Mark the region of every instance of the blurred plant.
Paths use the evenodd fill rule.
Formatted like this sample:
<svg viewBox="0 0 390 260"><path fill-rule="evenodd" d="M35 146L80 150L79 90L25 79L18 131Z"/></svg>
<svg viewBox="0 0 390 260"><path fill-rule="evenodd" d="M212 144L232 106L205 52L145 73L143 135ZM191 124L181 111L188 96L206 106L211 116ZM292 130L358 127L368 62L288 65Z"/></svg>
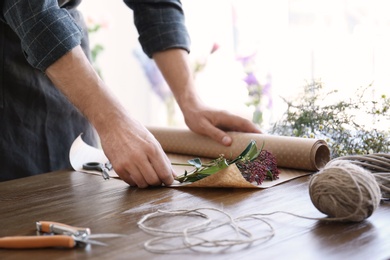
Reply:
<svg viewBox="0 0 390 260"><path fill-rule="evenodd" d="M196 75L202 71L203 71L207 64L209 56L210 56L216 52L220 47L217 43L214 43L210 51L207 55L207 56L202 58L195 61L193 65L194 77L196 77Z"/></svg>
<svg viewBox="0 0 390 260"><path fill-rule="evenodd" d="M283 99L287 105L287 109L281 120L275 123L269 132L271 133L288 136L293 136L309 138L317 138L326 140L331 150L331 158L347 155L375 153L386 153L390 152L390 130L382 130L378 128L379 124L390 120L390 98L383 95L373 100L367 98L367 93L372 86L358 89L352 97L346 100L335 101L334 95L338 92L335 90L324 93L322 82L313 82L304 86L304 92L294 101ZM360 122L363 116L365 123ZM327 104L330 100L335 103Z"/></svg>
<svg viewBox="0 0 390 260"><path fill-rule="evenodd" d="M244 70L245 76L243 80L246 84L249 100L246 104L248 106L253 106L254 110L252 118L252 121L260 126L262 125L264 118L263 112L264 108L268 109L272 109L271 84L271 76L268 74L264 84L261 84L256 74L258 70L256 67L255 57L256 59L256 52L248 56L238 57L238 61L242 64ZM267 105L262 103L267 100Z"/></svg>
<svg viewBox="0 0 390 260"><path fill-rule="evenodd" d="M165 105L167 109L167 115L168 125L175 125L174 114L175 116L175 100L173 94L170 89L156 64L154 60L149 58L143 51L140 47L133 50L134 55L140 63L153 91L160 99ZM219 45L215 43L212 47L207 57L201 60L196 61L193 65L194 77L205 68L209 56L219 49Z"/></svg>
<svg viewBox="0 0 390 260"><path fill-rule="evenodd" d="M165 105L167 109L167 125L175 125L174 119L175 111L175 102L173 94L167 84L164 78L156 64L154 60L149 58L143 51L140 47L133 50L134 55L140 63L153 91L160 99Z"/></svg>
<svg viewBox="0 0 390 260"><path fill-rule="evenodd" d="M94 35L98 34L98 32L102 29L107 29L109 26L107 19L96 19L92 16L88 16L86 20L87 27L90 38L93 38ZM100 57L100 54L104 51L104 47L101 43L95 42L91 39L90 43L91 59L92 64L95 70L102 79L102 71L98 63L98 57Z"/></svg>

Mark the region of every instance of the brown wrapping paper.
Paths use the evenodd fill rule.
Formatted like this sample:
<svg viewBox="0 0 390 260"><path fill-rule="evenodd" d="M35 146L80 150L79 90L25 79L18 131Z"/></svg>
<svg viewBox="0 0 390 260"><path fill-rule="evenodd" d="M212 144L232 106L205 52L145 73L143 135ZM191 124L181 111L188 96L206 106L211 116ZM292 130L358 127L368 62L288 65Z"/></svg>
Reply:
<svg viewBox="0 0 390 260"><path fill-rule="evenodd" d="M208 177L190 184L179 184L173 186L196 187L218 187L241 188L268 188L295 178L308 175L322 168L330 159L330 152L326 142L322 140L303 138L275 136L264 134L229 132L228 134L233 138L233 142L231 146L227 147L220 144L208 137L196 134L186 129L154 127L148 128L160 143L172 162L183 163L190 159L199 157L204 163L216 158L222 153L227 159L232 159L238 156L247 146L251 140L255 140L259 149L263 146L263 149L270 151L276 158L278 167L280 171L279 179L271 181L267 180L260 185L250 183L245 180L235 165L231 165L226 169L220 171ZM190 171L191 167L174 166L175 171L179 174L183 174L185 170Z"/></svg>
<svg viewBox="0 0 390 260"><path fill-rule="evenodd" d="M237 157L247 146L251 140L255 140L259 149L262 147L272 153L276 158L278 167L310 171L316 171L323 167L330 159L330 154L329 149L325 141L316 139L276 136L264 134L229 132L229 134L233 139L233 144L229 147L224 146L214 141L208 137L196 134L186 129L168 128L150 128L149 129L159 142L166 153L172 153L176 154L189 155L195 157L218 158L221 153L228 159Z"/></svg>
<svg viewBox="0 0 390 260"><path fill-rule="evenodd" d="M226 188L268 188L298 177L305 176L318 170L324 166L330 159L330 154L329 149L325 142L321 140L301 138L273 136L273 135L230 132L229 134L233 139L233 144L229 147L224 146L219 144L208 137L202 136L185 129L153 127L148 128L160 143L167 154L172 163L187 163L188 159L199 158L204 162L208 162L219 157L222 154L229 159L237 157L247 146L251 140L255 140L258 147L270 151L276 158L278 167L280 170L279 179L271 181L267 180L260 185L250 183L245 180L238 169L234 164L201 180L191 183L182 183L176 182L170 187L203 187ZM104 163L108 161L102 150L87 145L79 136L74 142L70 151L70 161L74 170L82 172L97 174L102 173L83 169L82 164L88 162L97 162ZM189 172L193 170L193 166L181 166L173 165L174 170L178 175L182 175L185 171ZM111 177L119 178L113 169L109 173Z"/></svg>

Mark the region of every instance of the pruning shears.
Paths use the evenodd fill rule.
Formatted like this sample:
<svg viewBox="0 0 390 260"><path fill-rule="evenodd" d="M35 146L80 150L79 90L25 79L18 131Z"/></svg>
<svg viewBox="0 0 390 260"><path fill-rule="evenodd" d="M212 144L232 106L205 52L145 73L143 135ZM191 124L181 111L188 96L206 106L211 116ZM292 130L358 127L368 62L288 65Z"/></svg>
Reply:
<svg viewBox="0 0 390 260"><path fill-rule="evenodd" d="M98 171L102 173L102 177L106 180L110 179L109 171L113 169L113 168L110 162L103 163L95 162L88 162L83 164L83 169L88 170Z"/></svg>
<svg viewBox="0 0 390 260"><path fill-rule="evenodd" d="M73 248L77 246L84 246L88 244L100 245L101 246L106 246L107 244L93 239L98 238L104 238L123 237L126 235L109 233L99 234L92 234L89 228L76 227L57 222L47 221L38 221L36 224L36 229L39 235L35 236L12 236L0 238L0 248L17 249L40 248L56 247L67 248Z"/></svg>

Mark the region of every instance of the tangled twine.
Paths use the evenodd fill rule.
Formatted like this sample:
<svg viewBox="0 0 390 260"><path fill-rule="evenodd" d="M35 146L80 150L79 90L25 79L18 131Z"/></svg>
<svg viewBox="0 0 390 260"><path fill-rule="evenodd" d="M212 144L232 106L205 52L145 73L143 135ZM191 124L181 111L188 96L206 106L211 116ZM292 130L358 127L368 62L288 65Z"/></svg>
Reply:
<svg viewBox="0 0 390 260"><path fill-rule="evenodd" d="M330 161L321 171L311 177L309 184L309 192L311 200L316 208L328 217L316 218L304 216L284 211L277 211L269 213L257 213L245 215L234 218L225 211L214 208L202 208L165 211L161 210L145 215L138 223L139 228L156 237L144 242L145 249L154 253L171 253L175 251L188 249L198 252L213 253L225 251L239 245L248 246L259 241L266 242L275 235L274 227L263 217L279 213L282 213L305 219L327 221L360 222L372 215L379 205L381 198L381 191L375 178L369 171L346 160ZM154 219L165 218L171 219L176 216L201 218L201 222L197 224L193 221L187 222L187 226L182 229L178 228L169 230L158 222L157 226L153 226L149 223ZM242 222L249 220L261 222L266 228L265 234L255 236L252 229L244 228ZM221 239L210 236L208 232L226 226L233 230ZM215 219L203 211L209 211L224 215ZM182 242L181 246L177 241L168 245L171 239L178 239ZM388 182L387 178L382 183ZM226 220L222 222L224 216Z"/></svg>
<svg viewBox="0 0 390 260"><path fill-rule="evenodd" d="M315 218L307 217L284 211L278 211L267 213L257 213L244 215L234 218L228 213L220 209L214 208L195 208L197 209L165 210L160 210L146 215L137 223L139 228L155 237L145 242L144 247L147 251L155 253L170 253L181 250L188 249L198 252L209 253L215 253L224 252L236 246L242 245L249 246L255 242L265 242L271 239L275 235L275 231L273 227L264 217L280 213L286 214L301 218L313 220L321 220L325 218ZM166 218L171 219L178 216L187 217L191 216L204 220L197 224L193 224L181 229L167 229L161 226L157 227L148 226L148 222L156 218ZM241 222L254 220L265 226L266 230L262 236L255 236L253 229L245 228ZM229 227L234 231L226 233L223 239L213 238L206 233L225 226ZM167 246L170 240L176 238L180 238L182 245L175 243L171 246ZM228 219L223 222L221 215L212 219L211 213L218 213ZM205 211L211 211L210 215L203 212ZM260 227L257 223L256 227Z"/></svg>
<svg viewBox="0 0 390 260"><path fill-rule="evenodd" d="M218 252L226 250L234 246L241 245L248 245L260 240L265 241L273 237L275 233L273 227L266 221L254 215L242 216L235 219L225 211L214 208L197 208L197 209L165 211L161 210L145 215L138 223L139 228L146 232L157 237L149 240L144 244L145 249L151 252L158 253L167 253L177 250L190 249L195 251L212 253L210 250L204 251L210 248L220 248ZM159 218L166 217L171 218L177 216L190 216L202 219L203 221L197 224L191 224L181 230L168 230L164 228L147 226L147 222L154 218ZM239 223L250 219L255 219L263 223L268 230L263 236L256 237ZM227 236L226 238L218 239L209 238L200 235L225 226L228 226L233 230L232 237ZM181 246L176 243L173 247L166 246L165 242L174 238L180 238L183 242ZM212 218L207 214L201 211L210 211L222 214L222 217ZM224 217L228 220L221 221Z"/></svg>
<svg viewBox="0 0 390 260"><path fill-rule="evenodd" d="M346 156L335 158L331 162L335 161L344 160L348 161L369 171L374 176L376 180L379 185L381 192L382 200L390 200L390 154L380 153L373 153L375 154L359 155Z"/></svg>

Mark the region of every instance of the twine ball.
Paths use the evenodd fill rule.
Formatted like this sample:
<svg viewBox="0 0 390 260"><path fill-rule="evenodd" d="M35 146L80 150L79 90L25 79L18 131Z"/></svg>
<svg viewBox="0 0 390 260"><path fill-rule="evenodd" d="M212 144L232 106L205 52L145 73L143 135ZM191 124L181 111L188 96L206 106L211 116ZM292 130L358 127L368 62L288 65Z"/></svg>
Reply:
<svg viewBox="0 0 390 260"><path fill-rule="evenodd" d="M313 175L309 182L309 192L311 200L314 205L318 210L327 215L329 220L335 220L355 222L360 222L371 216L379 205L381 197L380 188L374 177L369 171L346 160L336 160L329 163L321 170L317 174Z"/></svg>

